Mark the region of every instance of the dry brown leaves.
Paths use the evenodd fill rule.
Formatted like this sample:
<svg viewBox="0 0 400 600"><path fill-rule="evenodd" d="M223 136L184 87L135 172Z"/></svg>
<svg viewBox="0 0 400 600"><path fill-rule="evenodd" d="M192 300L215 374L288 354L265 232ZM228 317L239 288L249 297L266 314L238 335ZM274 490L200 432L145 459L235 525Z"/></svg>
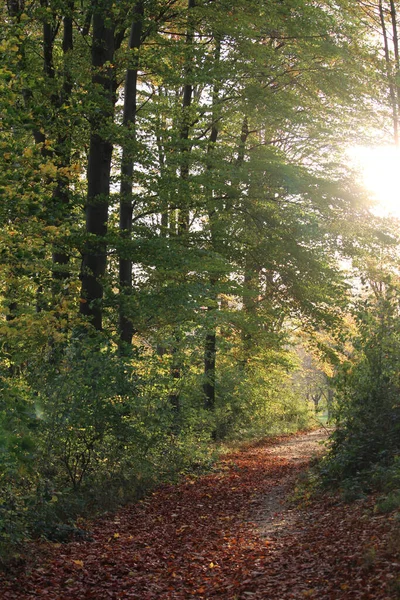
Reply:
<svg viewBox="0 0 400 600"><path fill-rule="evenodd" d="M378 516L373 513L373 499L346 505L333 498L318 498L305 509L291 509L291 520L280 519L279 531L269 531L267 538L262 535L258 526L251 519L262 512L268 494L305 468L304 461L296 461L273 449L273 442L269 441L226 456L214 473L198 478L187 478L178 485L165 485L144 500L92 525L92 541L76 541L66 544L47 544L36 549L40 560L24 572L0 576L0 599L18 600L42 597L52 600L115 599L151 600L155 599L218 598L229 600L279 600L312 598L320 600L347 599L386 599L400 597L400 564L397 543L400 538L393 516Z"/></svg>

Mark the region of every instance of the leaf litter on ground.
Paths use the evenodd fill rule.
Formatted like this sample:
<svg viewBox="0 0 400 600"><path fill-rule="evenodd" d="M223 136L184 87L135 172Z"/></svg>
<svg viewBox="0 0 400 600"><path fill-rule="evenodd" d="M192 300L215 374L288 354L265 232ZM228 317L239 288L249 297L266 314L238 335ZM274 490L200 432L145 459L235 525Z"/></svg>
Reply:
<svg viewBox="0 0 400 600"><path fill-rule="evenodd" d="M142 501L122 509L116 514L106 516L91 524L90 541L84 538L64 544L41 543L35 546L36 561L26 563L25 570L0 575L0 600L19 600L44 597L50 600L119 599L151 600L176 599L282 600L312 598L320 600L381 599L400 598L400 556L397 542L400 538L400 524L394 515L376 515L373 510L375 499L371 497L347 505L336 496L320 495L308 501L306 506L295 506L288 502L296 480L307 467L318 446L321 432L284 436L252 445L225 456L213 472L197 478L187 477L178 484L163 485Z"/></svg>

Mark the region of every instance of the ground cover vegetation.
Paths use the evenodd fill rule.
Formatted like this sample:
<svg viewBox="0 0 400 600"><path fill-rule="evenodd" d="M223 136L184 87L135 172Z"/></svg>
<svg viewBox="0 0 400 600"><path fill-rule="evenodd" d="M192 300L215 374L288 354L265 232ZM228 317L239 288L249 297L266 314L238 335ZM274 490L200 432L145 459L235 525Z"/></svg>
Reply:
<svg viewBox="0 0 400 600"><path fill-rule="evenodd" d="M315 339L320 352L335 354L320 332L341 333L351 294L339 261L353 256L363 265L385 239L394 242L393 227L369 213L366 195L340 157L340 151L369 128L397 118L393 70L369 33L373 19L363 4L295 1L271 3L187 0L93 0L9 0L1 9L0 101L2 122L0 169L1 329L0 377L2 390L0 405L0 541L3 549L35 534L58 538L69 535L69 523L86 511L138 498L158 481L208 464L211 442L248 431L268 433L308 426L309 406L293 381L292 331L299 328ZM381 381L395 369L394 356L383 368ZM363 342L374 335L375 306ZM352 377L368 366L367 350ZM385 24L392 13L382 12Z"/></svg>

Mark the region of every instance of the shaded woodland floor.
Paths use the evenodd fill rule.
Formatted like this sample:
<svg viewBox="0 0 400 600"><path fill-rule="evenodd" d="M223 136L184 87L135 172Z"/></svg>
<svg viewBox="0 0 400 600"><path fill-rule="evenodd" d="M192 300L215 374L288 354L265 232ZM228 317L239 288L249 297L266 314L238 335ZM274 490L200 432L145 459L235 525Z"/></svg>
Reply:
<svg viewBox="0 0 400 600"><path fill-rule="evenodd" d="M67 600L98 599L154 599L219 598L228 600L263 599L381 599L400 598L400 523L394 514L380 515L373 513L374 497L348 505L333 497L321 497L298 507L287 501L313 454L321 449L318 441L325 436L319 431L301 435L275 438L227 455L209 475L187 478L177 485L165 485L136 505L124 508L117 514L103 518L90 525L91 540L60 544L44 543L36 548L34 561L27 570L0 576L0 600L40 598Z"/></svg>

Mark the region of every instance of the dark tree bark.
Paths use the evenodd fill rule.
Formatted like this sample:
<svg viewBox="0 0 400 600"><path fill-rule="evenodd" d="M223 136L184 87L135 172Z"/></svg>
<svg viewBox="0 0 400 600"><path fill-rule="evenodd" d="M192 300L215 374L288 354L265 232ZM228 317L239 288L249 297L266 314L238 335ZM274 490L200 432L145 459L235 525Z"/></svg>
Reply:
<svg viewBox="0 0 400 600"><path fill-rule="evenodd" d="M394 141L397 146L399 143L399 133L398 112L399 108L398 104L399 98L396 98L396 88L393 75L393 69L390 54L388 36L382 0L379 0L379 14L383 38L386 69L387 74L391 107L392 111L393 129ZM396 38L396 45L397 43L397 36ZM396 29L394 33L397 33Z"/></svg>
<svg viewBox="0 0 400 600"><path fill-rule="evenodd" d="M167 163L166 154L163 141L163 133L167 127L165 120L159 114L157 125L156 141L157 141L158 158L160 169L160 178L162 179L166 172ZM161 219L161 228L160 235L163 237L167 237L169 233L170 222L169 207L170 209L169 194L168 194L161 199L162 206ZM161 89L159 86L158 91L158 95L161 96Z"/></svg>
<svg viewBox="0 0 400 600"><path fill-rule="evenodd" d="M206 409L212 411L215 407L215 392L216 370L216 329L209 331L206 335L205 343L204 362L204 369L205 381L203 385L203 390L205 398L205 402L204 405ZM215 308L210 308L207 310L215 310Z"/></svg>
<svg viewBox="0 0 400 600"><path fill-rule="evenodd" d="M193 69L191 55L186 59L185 66L185 83L183 87L182 104L182 119L179 136L180 140L181 163L180 170L180 180L181 188L180 199L181 207L178 213L178 235L183 235L189 231L190 213L189 204L189 200L186 196L187 192L187 184L190 169L189 166L190 144L189 138L190 134L190 120L189 109L192 103L193 93L193 85L191 80ZM195 6L196 0L188 0L188 25L186 35L186 46L189 52L193 44L194 36L194 29L190 12Z"/></svg>
<svg viewBox="0 0 400 600"><path fill-rule="evenodd" d="M255 312L254 289L259 285L259 270L255 264L253 259L246 250L244 258L244 282L243 305L243 310L250 316ZM250 132L246 115L243 119L236 163L239 168L242 165L245 157L246 143ZM252 343L252 334L247 327L242 333L243 353L243 358L241 361L241 367L245 368L251 353ZM246 222L249 216L245 216ZM250 227L251 223L246 223Z"/></svg>
<svg viewBox="0 0 400 600"><path fill-rule="evenodd" d="M216 328L214 324L206 333L204 357L204 375L205 381L203 385L203 391L205 398L205 408L212 411L215 407L215 393L216 371L216 359L217 351L216 347L217 337ZM207 307L207 311L211 316L218 308L217 297L214 289L217 282L217 278L210 278L210 300L211 304ZM214 229L215 229L213 222L216 215L214 208L209 208L208 215L210 225L211 237L211 244L214 251L217 251L216 237ZM211 131L209 142L209 151L216 142L218 134L217 122L214 120ZM208 169L210 172L212 168L210 163Z"/></svg>
<svg viewBox="0 0 400 600"><path fill-rule="evenodd" d="M160 167L160 175L161 181L165 175L166 177L167 161L163 138L163 133L166 128L166 124L160 114L157 125L157 131L156 135L158 154L158 159ZM170 193L167 192L160 198L162 207L160 229L160 237L167 239L169 237L171 224L170 215ZM158 343L156 349L157 355L161 357L168 353L168 349L165 344ZM161 95L161 88L158 88L159 95Z"/></svg>
<svg viewBox="0 0 400 600"><path fill-rule="evenodd" d="M141 45L141 39L143 24L144 5L143 0L138 0L135 5L129 41L129 48L135 52L133 64L127 71L125 82L124 98L123 125L131 134L129 142L124 144L122 154L120 196L120 230L122 239L130 239L132 228L132 192L134 165L132 146L135 140L135 129L137 94L138 60L138 51ZM131 344L134 328L132 321L126 316L123 299L131 294L132 288L132 258L123 256L119 261L119 279L121 300L119 308L119 321L121 348L126 344Z"/></svg>
<svg viewBox="0 0 400 600"><path fill-rule="evenodd" d="M73 48L73 20L74 0L70 0L68 4L68 14L63 17L63 37L62 42L63 60L64 64L63 69L63 83L59 101L60 107L68 104L71 95L73 83L70 71L68 65L69 55ZM53 195L53 201L55 209L57 224L61 225L68 213L70 201L70 194L69 183L63 176L57 175L57 185ZM68 265L70 258L68 253L63 248L55 248L53 252L53 279L57 282L65 282L69 277ZM71 160L70 151L68 140L68 133L64 133L58 136L56 147L56 152L59 166L66 169L70 167ZM53 287L56 294L59 290L59 286L55 283ZM63 128L67 132L68 128Z"/></svg>
<svg viewBox="0 0 400 600"><path fill-rule="evenodd" d="M204 405L206 409L212 411L215 407L216 364L217 348L217 334L215 324L206 333L204 353L204 382L203 387L204 399ZM210 174L214 166L212 159L212 151L216 143L218 136L218 127L219 119L217 107L219 96L219 84L215 83L213 90L212 123L208 146L207 153L210 158L207 165L207 169ZM216 211L211 198L208 214L210 229L211 241L211 245L214 251L218 252L214 220L217 216ZM217 278L210 278L210 286L211 304L207 309L208 314L213 314L218 308L217 297L214 289L217 282ZM220 37L216 37L215 61L217 65L220 59L221 45Z"/></svg>
<svg viewBox="0 0 400 600"><path fill-rule="evenodd" d="M245 367L252 353L253 343L253 333L251 330L251 319L255 316L256 312L255 290L257 290L259 286L259 270L249 255L247 254L245 258L244 286L243 305L243 309L248 317L248 322L250 323L243 332L242 336L243 348L243 353L242 366Z"/></svg>
<svg viewBox="0 0 400 600"><path fill-rule="evenodd" d="M400 110L400 66L399 43L398 35L397 18L397 12L394 0L390 0L390 9L392 28L393 46L394 50L395 66L395 71L394 76L396 92L397 102L397 118ZM398 117L397 119L397 129L396 127L397 136L395 140L397 146L399 142L398 135Z"/></svg>
<svg viewBox="0 0 400 600"><path fill-rule="evenodd" d="M53 51L55 35L57 30L54 15L50 16L43 21L42 35L43 51L43 72L48 81L53 82L55 78L55 73L53 57ZM36 312L39 313L47 308L47 304L43 286L38 275L37 281L36 300ZM34 133L35 142L42 145L41 149L41 153L44 159L50 158L53 153L45 147L46 134L41 131ZM59 102L59 98L53 88L49 99L50 100L53 113L58 108ZM48 9L48 4L47 0L40 0L41 8ZM44 203L44 207L51 214L54 208L53 204L46 207ZM31 90L25 95L28 103L31 97ZM46 182L50 185L53 181L52 178L48 178Z"/></svg>
<svg viewBox="0 0 400 600"><path fill-rule="evenodd" d="M192 60L190 55L185 62L185 82L183 87L182 106L182 118L179 135L180 143L181 162L180 169L180 191L179 196L180 208L178 209L177 226L177 235L183 237L189 232L190 212L189 206L190 204L189 200L186 196L187 192L187 184L190 170L189 163L189 157L190 151L189 144L190 128L189 109L192 103L193 89L193 85L191 81L192 69ZM188 24L186 34L186 45L188 50L192 46L194 38L194 29L190 12L195 6L196 0L188 0ZM174 381L180 380L181 375L181 365L179 360L177 360L178 353L176 348L172 348L172 360L171 375ZM176 413L179 413L180 409L179 391L174 391L170 396L170 403Z"/></svg>
<svg viewBox="0 0 400 600"><path fill-rule="evenodd" d="M88 185L86 209L86 230L88 237L83 250L81 274L81 291L80 312L89 318L95 329L102 330L102 322L103 312L102 308L103 288L102 278L105 274L106 266L106 242L105 238L107 231L111 162L113 146L104 128L112 121L115 101L115 75L113 66L115 45L114 34L114 25L109 21L112 11L111 0L104 2L95 2L93 12L92 59L93 76L92 81L94 91L98 93L100 101L97 105L98 113L91 116L91 128L87 176Z"/></svg>

